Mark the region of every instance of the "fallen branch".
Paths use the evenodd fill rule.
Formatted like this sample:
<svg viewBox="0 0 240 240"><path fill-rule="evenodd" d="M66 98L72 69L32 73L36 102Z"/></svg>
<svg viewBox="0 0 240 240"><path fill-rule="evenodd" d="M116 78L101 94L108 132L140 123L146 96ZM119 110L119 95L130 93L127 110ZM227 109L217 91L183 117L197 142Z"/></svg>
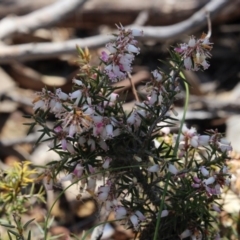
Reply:
<svg viewBox="0 0 240 240"><path fill-rule="evenodd" d="M87 0L60 0L50 5L23 16L9 16L5 18L0 21L0 39L5 38L15 33L24 33L33 31L37 29L51 26L61 21L65 18L71 14L76 11L76 9L83 5Z"/></svg>
<svg viewBox="0 0 240 240"><path fill-rule="evenodd" d="M24 44L12 46L0 46L0 63L10 63L14 60L23 61L57 57L58 56L64 54L71 54L76 53L76 45L82 48L87 47L92 48L96 48L104 45L111 39L111 35L100 35L81 39L76 39L63 42L51 43L38 43ZM176 24L170 26L158 27L153 27L149 26L145 27L141 26L141 28L144 32L143 40L153 40L162 41L170 38L175 39L181 35L184 34L195 31L207 24L206 16L206 12L210 12L211 19L213 19L219 11L232 1L230 0L212 0L201 9L186 20ZM131 25L127 27L135 28L139 28L139 26Z"/></svg>

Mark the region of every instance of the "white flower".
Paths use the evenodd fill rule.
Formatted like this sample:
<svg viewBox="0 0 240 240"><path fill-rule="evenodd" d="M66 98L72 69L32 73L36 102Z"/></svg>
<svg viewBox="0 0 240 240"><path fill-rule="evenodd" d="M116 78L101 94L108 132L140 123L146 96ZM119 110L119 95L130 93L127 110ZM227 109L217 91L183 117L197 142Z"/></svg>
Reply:
<svg viewBox="0 0 240 240"><path fill-rule="evenodd" d="M60 179L60 182L71 181L74 179L74 175L71 173L65 176Z"/></svg>
<svg viewBox="0 0 240 240"><path fill-rule="evenodd" d="M134 228L137 229L139 222L138 217L135 215L131 215L130 220L133 225Z"/></svg>
<svg viewBox="0 0 240 240"><path fill-rule="evenodd" d="M178 171L177 169L174 165L169 163L168 166L168 168L169 172L175 175L179 172Z"/></svg>
<svg viewBox="0 0 240 240"><path fill-rule="evenodd" d="M158 100L158 92L154 89L151 94L151 96L149 100L149 104L152 105L154 105Z"/></svg>
<svg viewBox="0 0 240 240"><path fill-rule="evenodd" d="M110 53L116 53L117 51L116 47L113 43L109 43L107 44L106 45L107 50L108 49Z"/></svg>
<svg viewBox="0 0 240 240"><path fill-rule="evenodd" d="M57 89L56 90L56 95L62 100L67 100L68 99L68 95L66 93L62 92L63 91L59 88Z"/></svg>
<svg viewBox="0 0 240 240"><path fill-rule="evenodd" d="M71 124L69 128L69 136L72 137L73 137L73 136L77 131L77 126L75 124Z"/></svg>
<svg viewBox="0 0 240 240"><path fill-rule="evenodd" d="M209 185L215 182L215 177L211 176L213 177L209 177L208 179L203 180L203 182L205 185Z"/></svg>
<svg viewBox="0 0 240 240"><path fill-rule="evenodd" d="M39 108L44 109L45 104L43 100L38 100L40 101L37 101L34 103L33 110L37 110Z"/></svg>
<svg viewBox="0 0 240 240"><path fill-rule="evenodd" d="M190 57L186 57L184 60L184 65L187 70L191 70L192 68L192 61Z"/></svg>
<svg viewBox="0 0 240 240"><path fill-rule="evenodd" d="M202 175L206 177L207 176L209 176L209 172L203 165L202 167L201 165L200 170L202 174Z"/></svg>
<svg viewBox="0 0 240 240"><path fill-rule="evenodd" d="M210 136L208 135L200 135L198 138L198 142L200 146L207 146L208 145L210 140Z"/></svg>
<svg viewBox="0 0 240 240"><path fill-rule="evenodd" d="M111 102L115 102L117 99L119 95L115 93L111 93L108 98L110 101Z"/></svg>
<svg viewBox="0 0 240 240"><path fill-rule="evenodd" d="M228 151L232 151L232 147L229 141L225 138L221 138L219 142L218 141L218 146L221 151L224 152Z"/></svg>
<svg viewBox="0 0 240 240"><path fill-rule="evenodd" d="M135 210L135 215L137 215L140 221L145 221L146 217L138 210L136 212Z"/></svg>
<svg viewBox="0 0 240 240"><path fill-rule="evenodd" d="M80 86L83 86L83 82L81 80L73 79L72 82Z"/></svg>
<svg viewBox="0 0 240 240"><path fill-rule="evenodd" d="M160 168L158 164L154 164L156 165L150 166L147 170L147 171L152 172L157 172L161 169Z"/></svg>
<svg viewBox="0 0 240 240"><path fill-rule="evenodd" d="M67 142L66 146L66 150L67 149L69 153L74 154L75 152L75 151L72 144Z"/></svg>
<svg viewBox="0 0 240 240"><path fill-rule="evenodd" d="M194 37L191 37L188 43L189 47L195 47L196 43L196 41Z"/></svg>
<svg viewBox="0 0 240 240"><path fill-rule="evenodd" d="M153 71L152 72L153 76L156 81L158 82L162 80L162 75L157 71L159 70L155 70Z"/></svg>
<svg viewBox="0 0 240 240"><path fill-rule="evenodd" d="M120 219L124 218L126 216L127 212L127 211L123 206L119 206L115 208L115 217L117 220Z"/></svg>
<svg viewBox="0 0 240 240"><path fill-rule="evenodd" d="M108 193L106 192L102 192L98 194L98 199L103 202L107 200L108 196Z"/></svg>
<svg viewBox="0 0 240 240"><path fill-rule="evenodd" d="M212 209L217 212L220 213L221 213L221 210L218 205L214 204L212 204Z"/></svg>
<svg viewBox="0 0 240 240"><path fill-rule="evenodd" d="M139 54L140 53L140 49L131 44L129 44L126 46L126 50L131 53L134 53Z"/></svg>
<svg viewBox="0 0 240 240"><path fill-rule="evenodd" d="M169 215L169 211L167 210L163 210L161 213L161 218L165 217Z"/></svg>
<svg viewBox="0 0 240 240"><path fill-rule="evenodd" d="M109 165L112 160L111 158L107 157L106 157L104 162L102 166L105 170L106 169L109 168Z"/></svg>
<svg viewBox="0 0 240 240"><path fill-rule="evenodd" d="M76 99L76 98L80 100L80 99L82 96L82 91L81 90L77 90L69 94L71 99Z"/></svg>
<svg viewBox="0 0 240 240"><path fill-rule="evenodd" d="M181 233L179 237L182 239L186 238L192 235L191 231L188 229L187 229Z"/></svg>
<svg viewBox="0 0 240 240"><path fill-rule="evenodd" d="M94 192L96 187L96 178L92 177L91 176L88 180L87 185L87 189Z"/></svg>
<svg viewBox="0 0 240 240"><path fill-rule="evenodd" d="M195 148L197 148L199 144L198 141L198 136L194 136L190 138L190 145Z"/></svg>
<svg viewBox="0 0 240 240"><path fill-rule="evenodd" d="M105 126L107 137L108 138L112 138L113 136L113 126L110 124L109 124Z"/></svg>

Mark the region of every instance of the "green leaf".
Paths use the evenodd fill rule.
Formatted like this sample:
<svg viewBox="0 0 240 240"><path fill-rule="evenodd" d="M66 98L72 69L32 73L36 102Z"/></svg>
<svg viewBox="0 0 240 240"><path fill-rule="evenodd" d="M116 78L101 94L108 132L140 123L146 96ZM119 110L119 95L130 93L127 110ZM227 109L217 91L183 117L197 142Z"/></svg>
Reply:
<svg viewBox="0 0 240 240"><path fill-rule="evenodd" d="M22 236L18 233L9 229L8 232L9 232L19 238L20 237Z"/></svg>
<svg viewBox="0 0 240 240"><path fill-rule="evenodd" d="M10 240L12 240L12 238L9 232L7 232L8 235Z"/></svg>
<svg viewBox="0 0 240 240"><path fill-rule="evenodd" d="M11 228L15 228L15 226L13 225L8 224L0 223L0 225L6 227Z"/></svg>
<svg viewBox="0 0 240 240"><path fill-rule="evenodd" d="M32 115L24 115L21 117L28 118L32 118Z"/></svg>
<svg viewBox="0 0 240 240"><path fill-rule="evenodd" d="M28 123L25 124L24 122L24 125L31 125L27 133L28 136L32 131L36 124L37 123L33 123L27 124Z"/></svg>
<svg viewBox="0 0 240 240"><path fill-rule="evenodd" d="M45 135L47 133L43 132L36 142L35 144L37 145Z"/></svg>
<svg viewBox="0 0 240 240"><path fill-rule="evenodd" d="M27 240L31 240L31 231L29 231L28 234Z"/></svg>
<svg viewBox="0 0 240 240"><path fill-rule="evenodd" d="M25 230L31 222L35 220L35 218L32 219L28 221L24 224L23 229Z"/></svg>

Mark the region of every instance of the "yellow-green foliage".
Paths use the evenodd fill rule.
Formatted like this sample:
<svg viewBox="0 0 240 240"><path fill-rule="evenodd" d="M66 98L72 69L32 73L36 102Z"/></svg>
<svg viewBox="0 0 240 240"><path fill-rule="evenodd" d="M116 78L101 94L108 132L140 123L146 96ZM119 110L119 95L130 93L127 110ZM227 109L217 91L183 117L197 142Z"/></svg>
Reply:
<svg viewBox="0 0 240 240"><path fill-rule="evenodd" d="M5 215L12 215L13 212L19 214L20 214L26 211L24 205L31 197L35 197L39 198L43 201L42 194L42 190L41 188L37 194L34 193L34 182L36 174L37 173L35 169L31 169L30 166L31 163L28 161L21 162L15 162L12 167L2 173L0 181L0 205L1 207L0 216Z"/></svg>

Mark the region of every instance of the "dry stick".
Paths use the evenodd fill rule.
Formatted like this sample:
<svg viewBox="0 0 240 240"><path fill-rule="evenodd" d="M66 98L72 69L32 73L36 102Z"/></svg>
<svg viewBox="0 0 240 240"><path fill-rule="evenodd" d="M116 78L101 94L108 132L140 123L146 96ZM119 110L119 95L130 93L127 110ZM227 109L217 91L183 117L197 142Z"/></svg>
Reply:
<svg viewBox="0 0 240 240"><path fill-rule="evenodd" d="M133 93L137 102L140 102L137 92L135 86L135 84L133 83L131 74L128 72L127 75L128 73L128 78L130 82Z"/></svg>
<svg viewBox="0 0 240 240"><path fill-rule="evenodd" d="M76 45L82 48L87 47L92 48L96 48L102 46L108 42L113 36L107 35L99 35L82 39L78 39L70 40L64 42L50 43L34 43L17 45L9 46L0 46L0 63L10 63L14 60L22 61L39 59L50 58L56 57L62 54L72 54L76 52ZM170 38L175 39L184 33L192 32L197 30L204 26L206 22L206 11L210 13L213 20L216 14L223 8L233 0L212 0L201 9L186 20L176 24L170 25L172 26L158 27L142 26L141 28L144 32L144 36L140 37L141 39L148 40L165 40ZM140 28L139 26L133 25L128 26L128 28Z"/></svg>
<svg viewBox="0 0 240 240"><path fill-rule="evenodd" d="M22 33L31 32L37 29L52 26L57 23L61 21L68 16L75 12L77 8L81 7L87 0L60 0L50 5L23 16L8 16L0 21L0 40L16 33Z"/></svg>

